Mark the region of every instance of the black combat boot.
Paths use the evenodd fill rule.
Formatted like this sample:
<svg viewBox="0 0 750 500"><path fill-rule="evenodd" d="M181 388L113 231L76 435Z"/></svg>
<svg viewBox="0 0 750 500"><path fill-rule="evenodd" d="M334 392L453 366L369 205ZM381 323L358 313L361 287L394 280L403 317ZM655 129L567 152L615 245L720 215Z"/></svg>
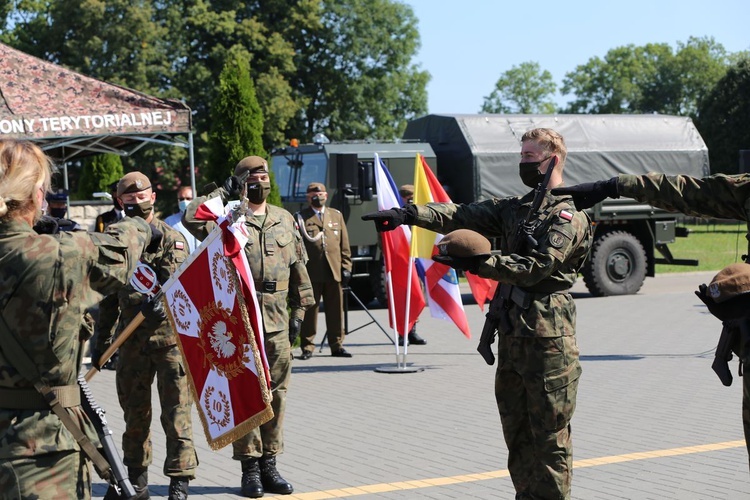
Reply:
<svg viewBox="0 0 750 500"><path fill-rule="evenodd" d="M128 467L128 476L135 490L136 494L135 499L140 500L146 500L150 499L150 496L148 488L148 469Z"/></svg>
<svg viewBox="0 0 750 500"><path fill-rule="evenodd" d="M187 500L188 496L188 489L189 479L182 477L172 477L170 481L168 500Z"/></svg>
<svg viewBox="0 0 750 500"><path fill-rule="evenodd" d="M260 470L263 489L271 493L286 495L290 494L294 491L292 485L281 477L276 467L276 460L275 456L270 456L260 458Z"/></svg>
<svg viewBox="0 0 750 500"><path fill-rule="evenodd" d="M261 474L258 458L248 458L241 461L242 467L241 492L242 496L253 498L261 498L264 494L264 490L261 478Z"/></svg>

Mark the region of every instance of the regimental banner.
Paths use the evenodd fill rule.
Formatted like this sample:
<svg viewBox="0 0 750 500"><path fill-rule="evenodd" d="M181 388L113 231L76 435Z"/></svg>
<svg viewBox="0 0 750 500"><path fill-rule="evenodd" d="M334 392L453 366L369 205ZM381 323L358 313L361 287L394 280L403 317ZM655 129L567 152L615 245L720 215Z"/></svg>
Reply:
<svg viewBox="0 0 750 500"><path fill-rule="evenodd" d="M234 239L225 218L173 277L162 287L170 319L178 338L178 344L187 365L192 392L209 445L214 450L220 449L272 418L271 396L262 341L262 326L254 290L247 288L246 277L247 269L237 269L234 260L247 265L243 252L234 252L234 258L225 255L225 243L221 238Z"/></svg>

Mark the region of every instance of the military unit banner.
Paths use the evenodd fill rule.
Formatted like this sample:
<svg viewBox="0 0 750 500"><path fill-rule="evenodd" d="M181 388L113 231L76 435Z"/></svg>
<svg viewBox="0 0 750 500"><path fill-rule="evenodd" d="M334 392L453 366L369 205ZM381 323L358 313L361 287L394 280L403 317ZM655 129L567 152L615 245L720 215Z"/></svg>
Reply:
<svg viewBox="0 0 750 500"><path fill-rule="evenodd" d="M163 291L170 319L178 338L178 344L186 362L192 391L209 446L216 451L274 417L270 404L272 398L263 344L262 319L244 253L238 250L244 245L241 219L233 227L229 218L220 218L218 226L191 256L189 261L164 285Z"/></svg>

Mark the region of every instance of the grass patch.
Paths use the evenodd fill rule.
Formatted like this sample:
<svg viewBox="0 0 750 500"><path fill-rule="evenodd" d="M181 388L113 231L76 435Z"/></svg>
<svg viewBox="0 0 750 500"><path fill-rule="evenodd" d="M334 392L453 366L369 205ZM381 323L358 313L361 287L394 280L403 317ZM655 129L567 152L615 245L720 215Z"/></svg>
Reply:
<svg viewBox="0 0 750 500"><path fill-rule="evenodd" d="M728 224L707 223L691 225L686 225L691 232L687 238L676 238L675 242L668 245L675 259L699 259L699 267L656 264L656 274L665 273L719 270L730 264L741 261L741 256L748 252L748 243L745 237L747 230L747 225L743 222ZM662 256L656 251L658 257Z"/></svg>

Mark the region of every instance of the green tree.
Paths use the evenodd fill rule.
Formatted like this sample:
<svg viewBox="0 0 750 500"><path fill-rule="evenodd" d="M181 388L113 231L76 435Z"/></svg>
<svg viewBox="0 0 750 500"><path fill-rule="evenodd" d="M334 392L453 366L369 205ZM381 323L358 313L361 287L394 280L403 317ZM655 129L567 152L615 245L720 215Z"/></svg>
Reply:
<svg viewBox="0 0 750 500"><path fill-rule="evenodd" d="M595 57L566 75L563 81L562 93L575 95L564 111L572 113L649 113L682 114L694 116L702 99L724 73L728 64L726 50L711 38L690 38L687 43L678 43L676 52L667 44L647 44L643 46L628 45L611 49L603 59Z"/></svg>
<svg viewBox="0 0 750 500"><path fill-rule="evenodd" d="M113 154L102 154L87 158L83 162L83 166L81 175L78 186L77 195L77 199L88 200L93 199L93 192L109 192L109 187L112 183L117 181L124 175L123 170L123 165L120 156Z"/></svg>
<svg viewBox="0 0 750 500"><path fill-rule="evenodd" d="M712 173L737 173L739 164L739 151L750 149L750 94L750 52L746 52L737 58L737 62L730 68L701 103L696 125L708 147Z"/></svg>
<svg viewBox="0 0 750 500"><path fill-rule="evenodd" d="M555 112L555 105L552 97L556 91L556 85L550 72L546 70L542 71L537 62L524 62L503 73L495 85L494 89L489 96L485 96L480 113L520 113L524 114L541 113L547 114Z"/></svg>

